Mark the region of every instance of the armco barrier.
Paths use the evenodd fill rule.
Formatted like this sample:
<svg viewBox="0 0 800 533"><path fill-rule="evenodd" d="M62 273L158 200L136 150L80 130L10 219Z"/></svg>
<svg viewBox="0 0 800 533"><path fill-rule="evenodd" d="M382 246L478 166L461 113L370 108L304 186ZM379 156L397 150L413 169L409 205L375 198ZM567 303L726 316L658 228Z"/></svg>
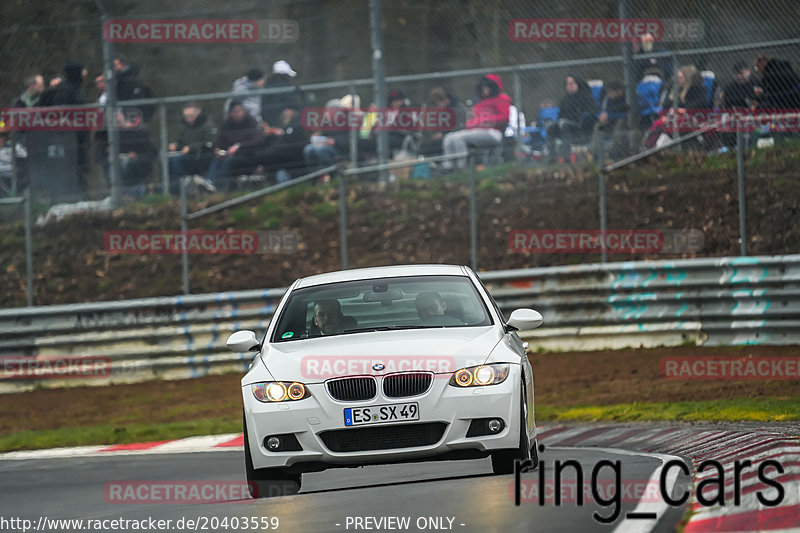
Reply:
<svg viewBox="0 0 800 533"><path fill-rule="evenodd" d="M542 312L545 324L538 330L520 332L532 349L573 350L669 345L800 344L800 255L599 264L480 273L482 278L506 314L518 307L532 307ZM0 356L55 357L103 356L111 359L111 376L84 380L41 380L38 385L46 387L85 384L123 383L156 378L177 379L248 369L252 353L231 354L223 344L230 333L239 329L251 329L262 335L285 288L122 301L0 310ZM7 379L0 373L0 393L35 388L36 380Z"/></svg>

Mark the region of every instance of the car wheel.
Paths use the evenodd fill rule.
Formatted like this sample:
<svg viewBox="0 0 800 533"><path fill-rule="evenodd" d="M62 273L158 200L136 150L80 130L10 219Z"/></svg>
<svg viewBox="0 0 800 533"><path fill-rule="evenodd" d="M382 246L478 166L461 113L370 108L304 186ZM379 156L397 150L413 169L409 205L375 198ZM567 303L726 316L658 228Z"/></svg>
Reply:
<svg viewBox="0 0 800 533"><path fill-rule="evenodd" d="M491 452L491 456L493 472L501 475L514 473L514 467L515 461L531 458L533 450L528 438L526 420L526 410L525 393L524 388L521 388L520 401L520 442L518 447L513 449L500 450ZM538 460L534 458L534 466L538 465Z"/></svg>
<svg viewBox="0 0 800 533"><path fill-rule="evenodd" d="M266 468L258 469L254 468L250 451L247 427L243 416L243 425L246 480L248 484L248 490L252 498L265 498L296 494L301 489L301 474L292 474L281 468Z"/></svg>

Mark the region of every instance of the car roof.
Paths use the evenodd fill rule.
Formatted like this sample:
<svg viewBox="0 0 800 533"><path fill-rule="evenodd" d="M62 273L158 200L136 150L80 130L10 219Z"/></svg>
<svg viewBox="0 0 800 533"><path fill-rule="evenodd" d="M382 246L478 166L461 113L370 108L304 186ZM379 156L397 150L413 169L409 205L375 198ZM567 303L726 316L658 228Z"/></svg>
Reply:
<svg viewBox="0 0 800 533"><path fill-rule="evenodd" d="M462 276L467 276L466 268L461 266L438 264L419 264L415 265L401 265L355 269L331 272L302 278L297 281L295 289L330 283L387 277L439 275Z"/></svg>

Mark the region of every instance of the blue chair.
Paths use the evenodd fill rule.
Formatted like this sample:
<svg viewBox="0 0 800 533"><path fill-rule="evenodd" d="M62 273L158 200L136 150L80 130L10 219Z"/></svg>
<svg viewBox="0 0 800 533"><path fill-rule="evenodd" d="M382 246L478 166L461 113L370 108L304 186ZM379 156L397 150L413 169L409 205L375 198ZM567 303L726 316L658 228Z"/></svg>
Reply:
<svg viewBox="0 0 800 533"><path fill-rule="evenodd" d="M597 104L598 108L602 107L601 106L604 95L604 81L599 79L589 80L588 79L587 84L590 88L593 97Z"/></svg>
<svg viewBox="0 0 800 533"><path fill-rule="evenodd" d="M557 106L545 107L540 108L539 114L534 126L527 127L523 130L526 135L525 143L535 147L544 147L546 142L546 130L549 125L558 121L561 109Z"/></svg>
<svg viewBox="0 0 800 533"><path fill-rule="evenodd" d="M638 82L637 87L637 99L641 118L649 120L654 120L663 110L663 81L659 76L653 75L648 75Z"/></svg>
<svg viewBox="0 0 800 533"><path fill-rule="evenodd" d="M709 70L705 70L701 72L706 93L708 106L710 108L714 108L714 98L716 91L717 82L716 81L716 77L714 72Z"/></svg>

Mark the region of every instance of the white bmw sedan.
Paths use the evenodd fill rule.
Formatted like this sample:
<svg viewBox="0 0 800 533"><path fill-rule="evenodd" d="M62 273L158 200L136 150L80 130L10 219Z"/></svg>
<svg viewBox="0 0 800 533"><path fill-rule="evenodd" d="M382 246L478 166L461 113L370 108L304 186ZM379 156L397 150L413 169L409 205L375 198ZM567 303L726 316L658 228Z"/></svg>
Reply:
<svg viewBox="0 0 800 533"><path fill-rule="evenodd" d="M242 382L246 475L254 496L280 495L299 491L301 474L330 468L411 461L465 459L490 456L495 474L513 473L515 460L537 460L533 403L534 392L532 368L516 331L533 329L543 322L540 313L530 309L515 309L507 321L477 275L468 267L443 265L409 265L341 271L299 279L292 284L280 302L261 343L252 331L236 331L226 342L236 352L258 351Z"/></svg>

